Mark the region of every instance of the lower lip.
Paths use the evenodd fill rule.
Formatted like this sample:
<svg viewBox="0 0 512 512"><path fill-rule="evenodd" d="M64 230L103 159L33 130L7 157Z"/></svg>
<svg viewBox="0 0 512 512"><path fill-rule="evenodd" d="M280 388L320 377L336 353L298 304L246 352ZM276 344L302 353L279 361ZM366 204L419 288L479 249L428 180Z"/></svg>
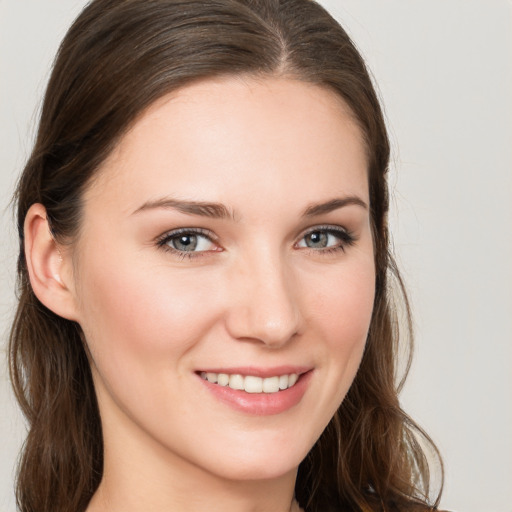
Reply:
<svg viewBox="0 0 512 512"><path fill-rule="evenodd" d="M295 385L290 388L273 393L248 393L244 391L231 389L229 386L220 386L198 377L206 388L217 398L224 403L239 411L249 414L256 415L272 415L282 413L297 405L303 397L306 391L312 375L312 370L300 375Z"/></svg>

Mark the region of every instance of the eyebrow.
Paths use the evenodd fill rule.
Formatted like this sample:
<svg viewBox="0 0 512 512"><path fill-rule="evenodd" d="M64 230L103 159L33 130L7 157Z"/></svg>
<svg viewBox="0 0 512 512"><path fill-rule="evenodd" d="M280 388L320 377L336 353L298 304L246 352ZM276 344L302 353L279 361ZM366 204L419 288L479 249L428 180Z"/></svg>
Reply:
<svg viewBox="0 0 512 512"><path fill-rule="evenodd" d="M144 204L132 213L135 214L145 211L155 209L174 209L187 214L219 219L228 219L235 220L235 212L221 203L184 200L180 200L171 198L162 198L144 203ZM341 198L335 198L325 202L308 206L303 212L302 217L313 217L331 212L346 206L356 205L368 210L368 206L363 200L356 196L349 196Z"/></svg>
<svg viewBox="0 0 512 512"><path fill-rule="evenodd" d="M196 201L180 200L169 198L164 198L144 203L143 205L133 212L133 214L152 209L174 209L184 213L212 218L224 219L229 218L234 220L234 212L221 203Z"/></svg>
<svg viewBox="0 0 512 512"><path fill-rule="evenodd" d="M312 217L328 213L346 206L355 205L359 206L367 210L368 206L365 201L360 198L356 196L349 196L341 198L335 198L326 202L309 206L303 213L303 217Z"/></svg>

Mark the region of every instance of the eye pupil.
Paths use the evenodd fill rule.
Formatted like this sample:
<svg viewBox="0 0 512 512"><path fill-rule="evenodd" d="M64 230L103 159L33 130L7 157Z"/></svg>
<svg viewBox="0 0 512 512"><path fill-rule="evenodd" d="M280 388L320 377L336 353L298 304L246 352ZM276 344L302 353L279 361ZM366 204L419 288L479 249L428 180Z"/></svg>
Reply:
<svg viewBox="0 0 512 512"><path fill-rule="evenodd" d="M189 234L185 234L187 235L182 235L178 237L173 240L173 245L175 249L183 251L194 251L197 246L197 236Z"/></svg>
<svg viewBox="0 0 512 512"><path fill-rule="evenodd" d="M306 237L306 246L314 248L322 248L327 246L328 236L326 233L318 231L310 233Z"/></svg>

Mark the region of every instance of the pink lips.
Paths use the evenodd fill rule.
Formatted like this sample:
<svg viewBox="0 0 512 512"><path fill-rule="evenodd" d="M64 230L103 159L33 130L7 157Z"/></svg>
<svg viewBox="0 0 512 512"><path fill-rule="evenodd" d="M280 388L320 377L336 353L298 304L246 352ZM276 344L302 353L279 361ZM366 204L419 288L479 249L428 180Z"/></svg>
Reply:
<svg viewBox="0 0 512 512"><path fill-rule="evenodd" d="M202 384L220 401L241 412L254 415L270 415L282 413L292 408L300 402L306 391L313 372L310 368L291 366L283 366L267 369L245 367L201 370L205 372L249 375L263 378L294 373L299 375L297 382L290 388L273 393L251 393L241 390L237 390L209 382L200 377L201 371L197 373Z"/></svg>

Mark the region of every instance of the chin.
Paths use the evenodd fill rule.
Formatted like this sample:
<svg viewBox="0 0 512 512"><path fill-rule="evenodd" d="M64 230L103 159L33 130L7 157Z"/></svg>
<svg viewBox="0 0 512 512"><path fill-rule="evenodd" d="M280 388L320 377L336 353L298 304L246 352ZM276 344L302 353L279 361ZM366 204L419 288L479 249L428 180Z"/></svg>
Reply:
<svg viewBox="0 0 512 512"><path fill-rule="evenodd" d="M298 467L309 451L311 446L291 439L277 444L269 443L266 447L261 443L247 444L243 447L249 446L250 450L244 449L235 452L236 446L232 446L228 458L225 454L219 454L213 457L214 463L210 465L211 471L226 479L247 481L279 479L288 475L295 475Z"/></svg>
<svg viewBox="0 0 512 512"><path fill-rule="evenodd" d="M287 461L286 458L278 462L271 460L262 461L240 460L233 466L225 467L216 466L215 473L223 478L228 480L247 481L251 481L276 480L291 475L295 475L299 464L302 460Z"/></svg>

